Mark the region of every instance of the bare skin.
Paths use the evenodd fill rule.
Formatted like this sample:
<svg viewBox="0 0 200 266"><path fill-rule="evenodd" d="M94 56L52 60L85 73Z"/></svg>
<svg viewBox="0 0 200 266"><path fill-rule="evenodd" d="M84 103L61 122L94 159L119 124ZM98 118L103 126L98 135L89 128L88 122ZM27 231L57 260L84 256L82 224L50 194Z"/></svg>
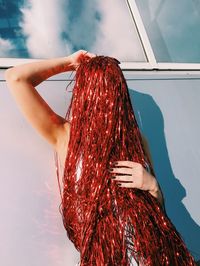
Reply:
<svg viewBox="0 0 200 266"><path fill-rule="evenodd" d="M57 152L62 170L64 165L67 154L70 132L70 123L54 112L37 91L35 87L48 78L59 73L69 71L75 70L80 63L81 57L86 57L90 58L96 56L83 50L77 52L66 57L43 60L38 62L24 64L6 70L5 75L8 87L18 106L25 117L29 122L46 140L53 148ZM147 172L142 166L143 165L130 161L118 161L118 167L111 169L112 174L116 177L113 181L116 181L125 187L133 187L148 191L163 204L163 200L162 193L156 178ZM143 136L143 142L145 149L151 159L147 141ZM119 177L119 173L124 175Z"/></svg>

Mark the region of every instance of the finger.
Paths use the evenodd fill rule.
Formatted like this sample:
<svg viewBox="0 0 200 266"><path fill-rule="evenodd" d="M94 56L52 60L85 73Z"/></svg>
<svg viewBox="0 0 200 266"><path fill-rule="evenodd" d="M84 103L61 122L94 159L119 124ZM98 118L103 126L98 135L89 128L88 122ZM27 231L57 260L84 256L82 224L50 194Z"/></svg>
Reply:
<svg viewBox="0 0 200 266"><path fill-rule="evenodd" d="M87 51L85 51L84 55L89 57L92 58L90 57L95 57L96 55Z"/></svg>
<svg viewBox="0 0 200 266"><path fill-rule="evenodd" d="M132 176L122 175L113 175L111 178L115 181L120 181L129 182L133 182L133 180Z"/></svg>
<svg viewBox="0 0 200 266"><path fill-rule="evenodd" d="M139 163L133 161L129 161L127 160L125 161L116 161L116 166L122 166L133 167L139 164Z"/></svg>
<svg viewBox="0 0 200 266"><path fill-rule="evenodd" d="M132 168L127 168L121 167L119 168L111 168L109 171L112 173L117 173L126 174L130 174L131 176L132 172Z"/></svg>
<svg viewBox="0 0 200 266"><path fill-rule="evenodd" d="M119 183L118 186L120 187L133 188L134 188L134 184L132 183Z"/></svg>

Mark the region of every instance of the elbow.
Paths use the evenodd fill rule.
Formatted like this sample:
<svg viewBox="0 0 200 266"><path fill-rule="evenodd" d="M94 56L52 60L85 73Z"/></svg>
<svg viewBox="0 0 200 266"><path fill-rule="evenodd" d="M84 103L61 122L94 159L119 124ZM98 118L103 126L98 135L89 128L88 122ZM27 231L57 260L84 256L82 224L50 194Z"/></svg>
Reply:
<svg viewBox="0 0 200 266"><path fill-rule="evenodd" d="M12 67L12 68L7 69L5 72L4 76L7 83L10 82L18 82L22 81L22 78L20 74L15 68L16 67Z"/></svg>

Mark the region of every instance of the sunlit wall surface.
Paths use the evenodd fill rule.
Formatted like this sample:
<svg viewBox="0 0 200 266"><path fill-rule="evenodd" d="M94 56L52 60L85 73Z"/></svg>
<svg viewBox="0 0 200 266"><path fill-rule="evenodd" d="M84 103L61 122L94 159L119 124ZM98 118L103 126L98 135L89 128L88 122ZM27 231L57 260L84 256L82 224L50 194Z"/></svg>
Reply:
<svg viewBox="0 0 200 266"><path fill-rule="evenodd" d="M102 54L114 56L123 61L146 61L142 46L128 7L126 1L116 0L101 1L97 0L92 1L88 0L65 0L56 0L27 0L23 1L5 0L1 0L0 11L0 57L5 57L46 58L58 56L64 56L79 49L85 49L98 54Z"/></svg>

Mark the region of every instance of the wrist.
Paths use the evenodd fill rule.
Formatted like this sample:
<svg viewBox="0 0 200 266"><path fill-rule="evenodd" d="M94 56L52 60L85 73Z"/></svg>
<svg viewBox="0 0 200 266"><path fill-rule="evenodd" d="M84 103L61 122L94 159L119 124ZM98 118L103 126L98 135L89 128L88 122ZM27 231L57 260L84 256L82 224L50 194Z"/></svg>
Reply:
<svg viewBox="0 0 200 266"><path fill-rule="evenodd" d="M74 54L71 54L71 55L64 57L65 64L66 68L66 71L72 70L76 70L80 63L74 56Z"/></svg>
<svg viewBox="0 0 200 266"><path fill-rule="evenodd" d="M151 184L151 186L149 190L150 193L154 193L154 194L159 192L159 186L157 181L155 177L153 177Z"/></svg>
<svg viewBox="0 0 200 266"><path fill-rule="evenodd" d="M160 189L159 185L155 177L154 177L152 181L152 185L150 189L149 188L149 193L153 196L158 199L158 201L162 204L160 205L164 206L163 202L163 198L162 193Z"/></svg>
<svg viewBox="0 0 200 266"><path fill-rule="evenodd" d="M75 69L74 62L74 61L71 55L64 57L63 58L63 63L64 69L65 71L74 70Z"/></svg>

